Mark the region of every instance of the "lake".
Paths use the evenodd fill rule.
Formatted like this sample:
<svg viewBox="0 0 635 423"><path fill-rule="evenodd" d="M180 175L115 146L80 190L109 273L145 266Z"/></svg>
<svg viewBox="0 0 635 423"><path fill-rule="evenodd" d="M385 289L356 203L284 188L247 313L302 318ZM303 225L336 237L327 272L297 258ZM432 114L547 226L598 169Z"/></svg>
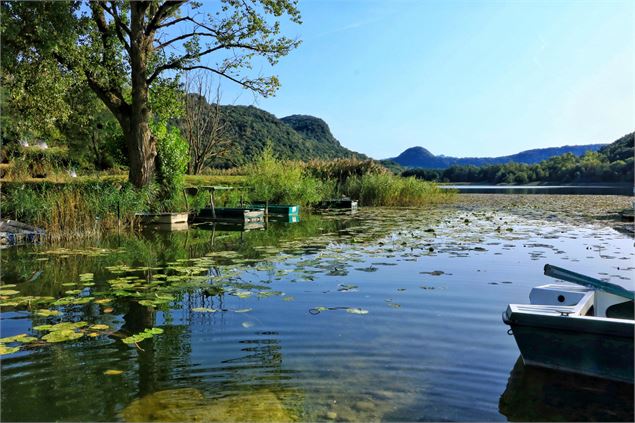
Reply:
<svg viewBox="0 0 635 423"><path fill-rule="evenodd" d="M1 421L292 421L461 421L633 421L633 386L523 366L516 344L500 318L508 303L527 303L531 287L554 281L541 274L546 262L621 284L633 283L633 240L613 218L615 211L628 207L633 198L618 196L585 196L459 195L457 203L421 209L361 208L357 213L302 215L299 223L271 224L266 230L234 231L195 227L185 232L108 236L99 241L62 245L13 248L1 251L1 337L25 334L36 339L5 344L20 350L1 356ZM51 327L67 321L63 329Z"/></svg>

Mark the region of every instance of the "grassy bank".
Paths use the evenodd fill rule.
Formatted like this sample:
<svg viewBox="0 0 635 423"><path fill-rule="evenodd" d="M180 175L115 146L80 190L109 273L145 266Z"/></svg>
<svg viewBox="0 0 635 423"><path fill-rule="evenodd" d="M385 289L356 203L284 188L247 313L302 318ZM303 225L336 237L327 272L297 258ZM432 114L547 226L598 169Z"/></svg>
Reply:
<svg viewBox="0 0 635 423"><path fill-rule="evenodd" d="M359 200L361 206L420 206L451 201L455 193L439 189L436 184L394 175L372 161L344 160L305 163L297 161L277 160L270 151L265 151L261 157L250 165L212 175L186 175L185 187L218 186L230 186L238 189L217 193L218 205L235 206L241 200L299 204L307 208L323 200L345 196ZM96 236L107 230L133 227L135 212L198 210L208 202L209 194L204 190L190 190L186 200L184 192L176 193L168 199L162 198L156 185L140 190L129 185L124 174L50 178L25 178L21 180L0 180L1 195L0 210L3 218L14 219L46 229L49 239L73 239Z"/></svg>

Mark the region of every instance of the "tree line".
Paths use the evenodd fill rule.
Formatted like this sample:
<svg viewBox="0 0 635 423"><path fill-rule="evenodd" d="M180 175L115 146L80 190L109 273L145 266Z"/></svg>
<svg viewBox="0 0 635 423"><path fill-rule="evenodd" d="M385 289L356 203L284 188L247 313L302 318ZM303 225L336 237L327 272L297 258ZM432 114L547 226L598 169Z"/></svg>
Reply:
<svg viewBox="0 0 635 423"><path fill-rule="evenodd" d="M461 182L503 184L556 183L615 182L634 182L633 144L634 132L595 152L590 151L579 157L571 153L567 153L544 160L536 164L511 163L480 166L452 166L446 169L409 169L402 172L402 176L413 176L427 181L448 182Z"/></svg>

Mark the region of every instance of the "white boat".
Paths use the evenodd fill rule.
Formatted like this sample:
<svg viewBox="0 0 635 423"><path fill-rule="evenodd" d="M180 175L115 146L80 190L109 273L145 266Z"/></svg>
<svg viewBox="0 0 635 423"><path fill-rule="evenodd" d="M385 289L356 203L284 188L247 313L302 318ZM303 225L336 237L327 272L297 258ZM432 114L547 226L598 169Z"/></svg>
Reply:
<svg viewBox="0 0 635 423"><path fill-rule="evenodd" d="M510 326L524 362L527 366L537 366L572 372L630 383L634 383L634 334L635 330L634 309L634 291L621 286L592 278L546 264L544 274L576 284L557 283L539 286L532 289L529 296L531 304L509 304L503 315L503 322Z"/></svg>

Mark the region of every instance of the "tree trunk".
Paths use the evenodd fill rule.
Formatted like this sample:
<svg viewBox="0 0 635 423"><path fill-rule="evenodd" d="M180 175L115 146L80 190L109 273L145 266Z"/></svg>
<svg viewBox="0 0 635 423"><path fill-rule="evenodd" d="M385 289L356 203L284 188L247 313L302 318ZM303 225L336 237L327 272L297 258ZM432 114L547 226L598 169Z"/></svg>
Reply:
<svg viewBox="0 0 635 423"><path fill-rule="evenodd" d="M151 117L149 106L149 89L147 81L147 62L153 39L145 34L144 23L144 16L147 5L142 2L131 2L131 21L130 54L132 95L131 110L128 129L124 128L124 133L128 147L129 167L129 181L137 187L143 187L148 185L154 176L156 151L156 141L152 134L149 126Z"/></svg>

